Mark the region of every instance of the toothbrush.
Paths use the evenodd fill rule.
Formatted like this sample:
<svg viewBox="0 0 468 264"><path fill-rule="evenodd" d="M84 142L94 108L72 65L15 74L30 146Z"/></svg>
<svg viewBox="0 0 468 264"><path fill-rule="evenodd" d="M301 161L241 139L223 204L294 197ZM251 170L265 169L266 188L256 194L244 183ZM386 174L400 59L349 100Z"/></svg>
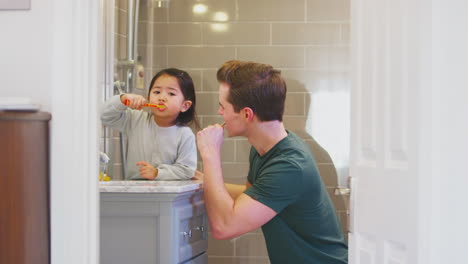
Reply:
<svg viewBox="0 0 468 264"><path fill-rule="evenodd" d="M145 103L144 105L143 103L143 107L152 107L161 108L165 108L165 106L161 105L153 104L149 103ZM126 99L124 101L124 105L128 105L127 106L130 104L130 100Z"/></svg>

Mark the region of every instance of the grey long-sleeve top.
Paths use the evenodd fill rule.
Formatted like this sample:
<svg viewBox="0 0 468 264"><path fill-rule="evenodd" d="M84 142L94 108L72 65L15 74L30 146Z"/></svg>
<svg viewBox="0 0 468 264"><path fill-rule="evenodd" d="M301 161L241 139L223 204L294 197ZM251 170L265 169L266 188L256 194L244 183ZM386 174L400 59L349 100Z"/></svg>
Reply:
<svg viewBox="0 0 468 264"><path fill-rule="evenodd" d="M188 179L193 177L197 164L197 154L195 137L192 131L189 127L181 126L161 127L157 125L152 114L145 111L131 109L121 103L119 94L106 101L101 112L101 120L103 124L121 132L124 132L128 139L127 143L126 179L143 179L140 175L136 162L145 161L153 165L158 171L157 180L165 180Z"/></svg>

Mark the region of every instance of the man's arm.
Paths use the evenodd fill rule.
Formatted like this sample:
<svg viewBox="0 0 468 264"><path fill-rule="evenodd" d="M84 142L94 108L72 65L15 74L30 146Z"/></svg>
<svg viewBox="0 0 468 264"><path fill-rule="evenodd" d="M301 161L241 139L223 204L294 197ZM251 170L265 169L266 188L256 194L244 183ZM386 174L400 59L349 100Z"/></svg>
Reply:
<svg viewBox="0 0 468 264"><path fill-rule="evenodd" d="M236 185L229 185L226 189L222 175L220 151L223 140L223 128L219 125L215 125L204 129L197 134L197 142L202 157L204 170L204 189L205 205L209 219L212 234L215 239L227 239L238 236L256 229L269 221L276 215L275 211L247 195L242 193L248 186L230 188Z"/></svg>
<svg viewBox="0 0 468 264"><path fill-rule="evenodd" d="M245 185L234 184L226 183L224 184L226 189L230 195L234 200L247 189L252 185L247 181ZM195 180L204 180L204 174L201 172L197 170L196 171L192 179Z"/></svg>

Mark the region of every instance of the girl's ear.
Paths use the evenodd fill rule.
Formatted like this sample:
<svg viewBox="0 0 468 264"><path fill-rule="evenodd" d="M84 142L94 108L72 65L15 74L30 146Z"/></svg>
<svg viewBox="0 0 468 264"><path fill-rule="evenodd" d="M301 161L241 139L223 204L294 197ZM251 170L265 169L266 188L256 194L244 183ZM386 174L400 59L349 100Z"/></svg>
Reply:
<svg viewBox="0 0 468 264"><path fill-rule="evenodd" d="M192 105L192 101L189 100L185 100L182 105L181 112L186 112Z"/></svg>

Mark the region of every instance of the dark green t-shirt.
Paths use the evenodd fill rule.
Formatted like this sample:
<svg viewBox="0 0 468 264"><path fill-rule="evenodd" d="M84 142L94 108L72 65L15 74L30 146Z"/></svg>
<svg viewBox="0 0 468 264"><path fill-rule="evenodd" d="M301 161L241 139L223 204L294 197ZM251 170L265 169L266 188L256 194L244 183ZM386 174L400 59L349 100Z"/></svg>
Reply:
<svg viewBox="0 0 468 264"><path fill-rule="evenodd" d="M288 131L288 136L279 142L263 156L260 156L252 146L250 153L250 165L248 179L252 186L245 191L246 194L277 212L275 217L262 226L270 260L272 264L297 264L306 263L329 264L340 264L347 263L347 248L335 210L319 174L313 157L306 143L295 134Z"/></svg>

